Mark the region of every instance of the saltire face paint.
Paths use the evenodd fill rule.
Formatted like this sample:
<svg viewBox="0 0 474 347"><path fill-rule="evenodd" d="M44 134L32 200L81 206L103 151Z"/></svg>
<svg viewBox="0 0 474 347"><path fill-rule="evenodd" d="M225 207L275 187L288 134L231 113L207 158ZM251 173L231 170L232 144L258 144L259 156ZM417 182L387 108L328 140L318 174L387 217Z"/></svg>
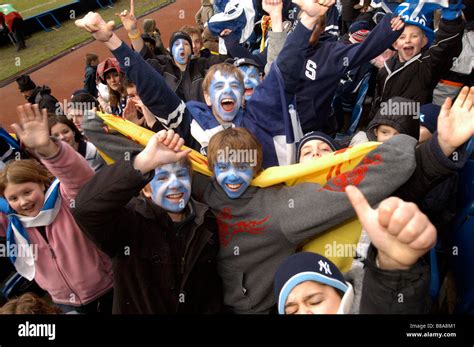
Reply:
<svg viewBox="0 0 474 347"><path fill-rule="evenodd" d="M173 163L158 167L155 171L155 176L151 182L152 198L155 203L167 211L177 213L183 211L189 200L191 193L191 177L188 168L182 163Z"/></svg>

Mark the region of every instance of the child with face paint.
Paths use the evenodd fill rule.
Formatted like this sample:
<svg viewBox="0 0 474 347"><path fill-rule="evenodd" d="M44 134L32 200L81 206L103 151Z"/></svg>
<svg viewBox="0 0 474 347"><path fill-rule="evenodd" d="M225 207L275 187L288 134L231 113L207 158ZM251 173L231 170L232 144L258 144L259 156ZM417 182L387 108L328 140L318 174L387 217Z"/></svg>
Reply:
<svg viewBox="0 0 474 347"><path fill-rule="evenodd" d="M366 262L360 304L356 302L353 286L347 281L339 270L330 260L319 254L303 252L294 254L283 261L276 271L274 285L279 314L347 314L351 313L374 314L421 314L429 312L428 297L430 265L422 258L436 243L436 229L415 204L403 202L400 198L391 197L382 201L376 210L372 209L363 195L357 188L350 186L346 191L353 207L372 241ZM404 297L403 306L399 302L400 294Z"/></svg>
<svg viewBox="0 0 474 347"><path fill-rule="evenodd" d="M330 180L323 186L312 183L304 183L293 186L277 185L262 189L251 185L251 180L261 171L262 153L260 142L245 128L230 128L213 135L209 145L208 165L214 174L214 179L195 173L192 186L193 196L210 207L218 220L221 249L218 258L218 269L224 285L224 303L235 313L263 313L271 311L274 302L272 283L274 274L281 261L293 253L305 241L352 217L354 213L344 192L345 183L355 182L373 204L386 197L402 184L414 169L414 148L416 141L405 135L398 136L371 152L364 161L351 171Z"/></svg>
<svg viewBox="0 0 474 347"><path fill-rule="evenodd" d="M294 163L294 153L295 145L293 137L288 135L298 133L299 129L293 129L294 108L291 103L297 87L300 73L305 63L305 54L312 31L319 17L327 12L328 8L334 4L335 0L322 0L316 3L312 0L292 0L301 7L301 18L275 63L263 82L256 87L251 98L242 109L244 98L244 86L242 74L236 67L223 64L214 65L208 71L203 83L205 103L191 102L186 103L179 98L173 90L169 88L162 76L158 73L137 54L124 44L112 31L112 23L107 23L96 13L90 13L82 19L76 21L76 25L92 33L95 38L105 43L117 59L121 62L121 66L131 80L136 82L139 96L153 114L160 115L160 120L165 127L176 130L185 140L186 145L205 154L209 141L213 135L229 127L243 127L248 129L263 142L263 167Z"/></svg>
<svg viewBox="0 0 474 347"><path fill-rule="evenodd" d="M74 217L83 230L112 258L115 276L113 313L122 314L195 313L218 313L222 306L222 285L216 269L216 259L219 246L216 222L208 207L191 198L192 173L190 164L186 157L189 151L179 151L185 141L172 131L163 130L154 135L143 150L130 161L121 160L115 164L105 168L88 182L77 197ZM143 196L138 196L143 189Z"/></svg>
<svg viewBox="0 0 474 347"><path fill-rule="evenodd" d="M254 60L243 58L235 60L234 65L239 68L243 75L244 84L245 92L245 100L247 101L250 99L258 85L260 84L263 79L260 70L261 68Z"/></svg>
<svg viewBox="0 0 474 347"><path fill-rule="evenodd" d="M134 14L134 1L130 0L130 11L124 10L119 16L127 32L134 50L137 52L162 76L169 87L179 98L187 102L192 101L199 101L204 102L204 96L202 88L202 82L206 72L211 66L224 60L224 58L217 56L213 56L209 58L204 58L192 57L193 50L194 46L195 34L190 34L185 31L181 30L172 33L169 43L169 50L172 55L166 54L156 55L145 44L140 32L137 20ZM148 83L142 80L133 79L137 84L144 83Z"/></svg>

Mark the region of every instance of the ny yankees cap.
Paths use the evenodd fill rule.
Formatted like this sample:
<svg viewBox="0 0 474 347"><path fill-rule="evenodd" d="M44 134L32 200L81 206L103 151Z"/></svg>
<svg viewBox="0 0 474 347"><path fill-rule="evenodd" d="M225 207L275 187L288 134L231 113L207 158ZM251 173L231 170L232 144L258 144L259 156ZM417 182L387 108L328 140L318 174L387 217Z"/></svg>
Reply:
<svg viewBox="0 0 474 347"><path fill-rule="evenodd" d="M275 296L277 299L279 314L285 314L285 304L289 295L294 287L305 281L313 281L330 286L344 293L349 289L349 287L339 269L330 260L319 254L307 252L301 252L292 255L285 260L279 267L276 272L274 282Z"/></svg>

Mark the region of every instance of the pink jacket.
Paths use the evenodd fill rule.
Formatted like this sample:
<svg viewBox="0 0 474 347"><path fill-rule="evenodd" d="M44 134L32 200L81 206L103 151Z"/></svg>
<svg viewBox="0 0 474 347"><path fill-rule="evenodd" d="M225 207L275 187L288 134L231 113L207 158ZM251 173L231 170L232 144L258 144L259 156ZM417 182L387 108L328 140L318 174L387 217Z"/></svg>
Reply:
<svg viewBox="0 0 474 347"><path fill-rule="evenodd" d="M35 263L35 280L39 286L48 292L55 303L77 306L84 305L100 297L113 287L112 265L110 259L102 252L85 236L76 223L69 209L74 207L74 199L82 186L93 176L94 172L83 157L71 147L61 141L56 142L60 147L59 153L54 157L41 160L51 173L59 179L62 202L61 208L55 220L45 228L49 245L36 228L28 228L27 230L31 243L37 245Z"/></svg>

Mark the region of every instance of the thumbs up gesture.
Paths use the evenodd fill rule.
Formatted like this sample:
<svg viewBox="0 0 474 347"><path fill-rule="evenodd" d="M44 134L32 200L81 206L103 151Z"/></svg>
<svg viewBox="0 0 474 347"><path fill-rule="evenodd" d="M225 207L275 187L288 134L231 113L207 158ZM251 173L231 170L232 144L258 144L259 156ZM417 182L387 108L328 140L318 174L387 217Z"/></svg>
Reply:
<svg viewBox="0 0 474 347"><path fill-rule="evenodd" d="M378 252L377 258L379 268L387 270L400 270L407 269L414 264L436 244L436 230L425 214L420 211L416 204L412 203L408 203L396 197L390 197L382 201L376 210L372 208L360 190L353 186L347 186L346 192L351 203L362 225L368 234L373 245L377 248Z"/></svg>

